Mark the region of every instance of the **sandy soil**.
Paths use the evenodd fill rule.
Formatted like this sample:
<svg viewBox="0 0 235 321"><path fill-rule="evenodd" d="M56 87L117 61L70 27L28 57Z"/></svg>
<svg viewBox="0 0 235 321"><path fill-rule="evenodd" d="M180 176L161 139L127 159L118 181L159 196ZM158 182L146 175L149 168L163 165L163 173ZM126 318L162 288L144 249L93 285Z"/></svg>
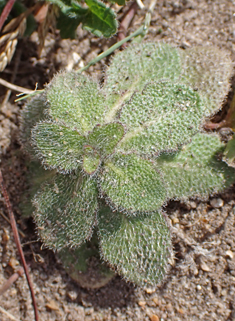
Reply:
<svg viewBox="0 0 235 321"><path fill-rule="evenodd" d="M0 112L0 141L3 151L1 167L19 227L26 234L22 241L26 259L30 266L30 274L33 282L41 320L54 321L54 320L89 321L113 320L188 321L235 321L235 191L234 186L223 193L202 201L192 200L185 203L171 202L166 209L172 224L172 231L175 254L175 261L164 282L155 289L142 289L127 283L117 275L108 285L98 290L84 290L69 278L54 253L44 248L35 235L35 227L31 219L22 219L19 208L20 198L25 187L25 174L27 170L26 157L22 154L18 140L19 112L23 103L13 104L13 96L10 101ZM154 11L147 40L164 41L184 48L196 45L216 45L229 51L235 63L235 2L230 0L195 0L167 1L159 0ZM109 40L96 38L79 28L77 40L60 40L58 34L49 34L41 58L37 58L37 33L33 34L30 39L22 40L19 44L14 58L10 66L0 76L10 82L15 63L19 59L18 71L14 83L34 90L36 81L39 88L43 88L43 84L50 80L55 71L65 68L78 68L74 59L74 53L78 53L81 58L80 64L85 64L116 41L116 36ZM11 288L0 297L0 308L3 308L13 316L12 320L33 321L34 317L29 290L24 276L17 280ZM18 256L9 224L0 215L0 287L20 265ZM89 73L101 78L107 59L90 68ZM144 13L139 10L130 28L133 32L140 24ZM0 321L6 321L12 319L0 309ZM3 200L0 197L0 212L7 215ZM0 93L2 101L6 90L1 86Z"/></svg>

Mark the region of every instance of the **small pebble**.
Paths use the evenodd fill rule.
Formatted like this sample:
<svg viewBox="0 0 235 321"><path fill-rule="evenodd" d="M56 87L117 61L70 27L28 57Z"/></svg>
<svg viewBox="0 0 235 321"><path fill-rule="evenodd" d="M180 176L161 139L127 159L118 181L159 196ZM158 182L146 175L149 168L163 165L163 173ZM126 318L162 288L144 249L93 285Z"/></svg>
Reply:
<svg viewBox="0 0 235 321"><path fill-rule="evenodd" d="M173 217L172 219L172 223L175 224L179 223L179 219L177 217Z"/></svg>
<svg viewBox="0 0 235 321"><path fill-rule="evenodd" d="M181 308L179 308L178 311L180 314L184 314L186 312Z"/></svg>
<svg viewBox="0 0 235 321"><path fill-rule="evenodd" d="M198 285L196 286L197 290L201 290L202 289L201 285Z"/></svg>
<svg viewBox="0 0 235 321"><path fill-rule="evenodd" d="M73 291L69 291L67 294L69 298L73 301L75 301L76 300L78 295L77 292Z"/></svg>
<svg viewBox="0 0 235 321"><path fill-rule="evenodd" d="M138 305L141 307L145 307L146 303L145 301L138 301Z"/></svg>
<svg viewBox="0 0 235 321"><path fill-rule="evenodd" d="M209 266L204 262L203 261L200 265L201 270L206 271L204 272L209 272L210 270Z"/></svg>
<svg viewBox="0 0 235 321"><path fill-rule="evenodd" d="M150 318L151 321L159 321L159 317L156 315L152 315Z"/></svg>
<svg viewBox="0 0 235 321"><path fill-rule="evenodd" d="M17 268L15 267L19 265L19 262L16 258L12 257L11 257L8 263L8 265L14 269L15 268Z"/></svg>
<svg viewBox="0 0 235 321"><path fill-rule="evenodd" d="M51 310L55 310L53 311L59 310L59 308L57 304L54 300L50 300L46 305L47 308Z"/></svg>
<svg viewBox="0 0 235 321"><path fill-rule="evenodd" d="M214 208L219 208L223 207L224 203L224 201L220 198L214 198L210 201L210 205Z"/></svg>
<svg viewBox="0 0 235 321"><path fill-rule="evenodd" d="M1 243L4 245L9 241L10 237L8 231L4 228L3 227L2 241Z"/></svg>
<svg viewBox="0 0 235 321"><path fill-rule="evenodd" d="M155 298L152 298L152 300L155 304L157 307L159 305L159 301L157 297L153 297Z"/></svg>
<svg viewBox="0 0 235 321"><path fill-rule="evenodd" d="M231 250L227 250L225 253L227 257L230 257L228 258L233 259L234 255L232 251Z"/></svg>
<svg viewBox="0 0 235 321"><path fill-rule="evenodd" d="M88 307L90 308L85 308L85 315L92 315L90 314L94 313L94 308L92 307Z"/></svg>
<svg viewBox="0 0 235 321"><path fill-rule="evenodd" d="M151 294L155 292L156 290L156 288L145 288L145 292L148 294Z"/></svg>
<svg viewBox="0 0 235 321"><path fill-rule="evenodd" d="M196 202L192 201L191 200L190 205L192 209L196 209L197 207L197 206Z"/></svg>
<svg viewBox="0 0 235 321"><path fill-rule="evenodd" d="M227 294L227 290L225 289L224 288L221 292L221 293L222 296L226 296Z"/></svg>

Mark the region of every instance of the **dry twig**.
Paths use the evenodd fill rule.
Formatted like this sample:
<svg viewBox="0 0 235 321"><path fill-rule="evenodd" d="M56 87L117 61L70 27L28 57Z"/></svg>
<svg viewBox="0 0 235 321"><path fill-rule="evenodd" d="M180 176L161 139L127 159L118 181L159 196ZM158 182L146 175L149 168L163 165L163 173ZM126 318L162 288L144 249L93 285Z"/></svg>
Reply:
<svg viewBox="0 0 235 321"><path fill-rule="evenodd" d="M126 33L129 26L138 8L138 5L135 1L130 7L128 11L125 14L119 26L118 37L118 39L119 41L125 38L126 37Z"/></svg>
<svg viewBox="0 0 235 321"><path fill-rule="evenodd" d="M12 275L5 283L0 289L0 295L1 295L8 290L13 283L21 276L23 275L24 271L23 267L22 267Z"/></svg>
<svg viewBox="0 0 235 321"><path fill-rule="evenodd" d="M43 48L44 46L46 36L50 27L54 29L56 25L56 17L58 14L58 7L52 4L46 3L40 7L38 11L35 15L35 20L39 23L38 30L39 43L38 50L38 54L40 57Z"/></svg>

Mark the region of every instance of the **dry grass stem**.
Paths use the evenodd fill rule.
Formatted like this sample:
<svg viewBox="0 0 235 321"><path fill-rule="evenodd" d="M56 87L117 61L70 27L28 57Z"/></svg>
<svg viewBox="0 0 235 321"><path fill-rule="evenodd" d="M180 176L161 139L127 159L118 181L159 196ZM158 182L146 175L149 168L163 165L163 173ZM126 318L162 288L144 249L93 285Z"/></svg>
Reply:
<svg viewBox="0 0 235 321"><path fill-rule="evenodd" d="M16 319L13 315L6 311L4 308L0 307L0 312L1 312L6 315L8 316L9 320L18 321L22 321L20 319Z"/></svg>
<svg viewBox="0 0 235 321"><path fill-rule="evenodd" d="M0 84L12 90L26 94L32 94L30 93L34 92L34 90L30 90L26 88L12 84L4 80L5 79L0 78Z"/></svg>

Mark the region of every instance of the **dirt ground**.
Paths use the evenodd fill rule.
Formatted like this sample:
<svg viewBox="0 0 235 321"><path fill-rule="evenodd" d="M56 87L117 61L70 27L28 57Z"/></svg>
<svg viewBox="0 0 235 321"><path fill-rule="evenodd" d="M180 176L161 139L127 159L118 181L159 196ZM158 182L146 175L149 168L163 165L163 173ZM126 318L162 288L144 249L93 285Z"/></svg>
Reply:
<svg viewBox="0 0 235 321"><path fill-rule="evenodd" d="M117 320L184 321L235 321L235 187L203 201L191 200L185 203L171 202L165 209L172 224L172 234L175 253L175 260L165 280L155 289L142 289L126 282L117 276L106 286L98 290L89 290L79 287L66 273L54 253L44 248L38 240L32 219L21 219L19 205L22 192L25 188L26 160L18 143L19 129L19 112L24 103L14 104L14 92L9 103L0 110L0 143L3 148L1 167L19 227L26 235L22 239L23 247L33 283L41 321L112 321ZM235 0L159 0L156 5L146 40L163 41L185 48L197 45L214 45L229 50L235 64ZM74 40L60 40L59 34L49 34L41 56L37 58L37 33L19 43L13 60L0 77L11 82L14 67L18 64L14 84L34 90L36 82L40 90L53 74L60 69L78 68L117 41L116 36L109 40L96 38L78 27L78 38ZM0 321L14 320L29 321L35 320L29 290L24 276L17 280L11 288L0 297ZM0 215L0 288L20 265L10 226L4 218ZM89 69L88 73L101 77L108 58ZM130 28L132 32L140 25L144 15L143 11L139 10ZM0 197L0 212L7 215L3 199ZM2 101L6 92L5 88L0 86L0 97ZM78 54L82 59L77 62Z"/></svg>

